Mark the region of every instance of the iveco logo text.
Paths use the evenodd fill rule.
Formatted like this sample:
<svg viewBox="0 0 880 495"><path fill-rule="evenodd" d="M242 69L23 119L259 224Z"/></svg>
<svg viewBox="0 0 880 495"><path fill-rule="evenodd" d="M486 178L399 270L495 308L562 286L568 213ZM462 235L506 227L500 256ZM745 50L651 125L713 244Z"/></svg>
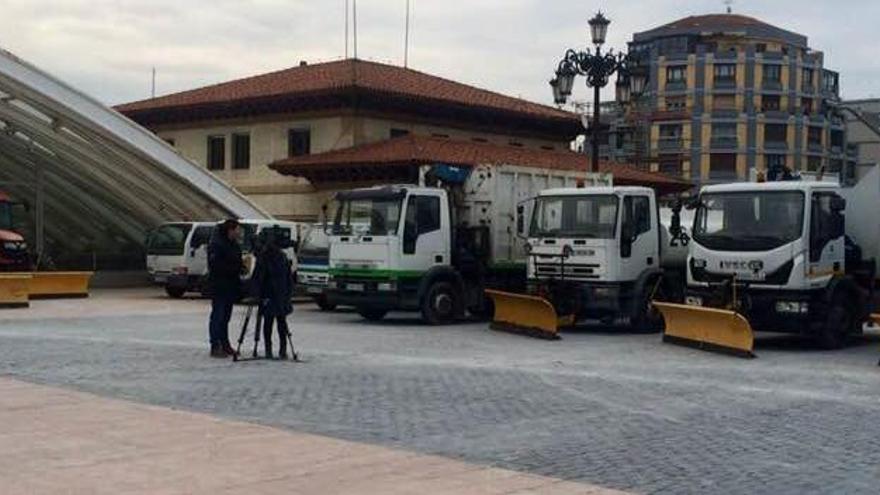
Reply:
<svg viewBox="0 0 880 495"><path fill-rule="evenodd" d="M740 260L723 260L719 262L721 270L744 271L760 271L763 267L763 262L759 260L746 261Z"/></svg>

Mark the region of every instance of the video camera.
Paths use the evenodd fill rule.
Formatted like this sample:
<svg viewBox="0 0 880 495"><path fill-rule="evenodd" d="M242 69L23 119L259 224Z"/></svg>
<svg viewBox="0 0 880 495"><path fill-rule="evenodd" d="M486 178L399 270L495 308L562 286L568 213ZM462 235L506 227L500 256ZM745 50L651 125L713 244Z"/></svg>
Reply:
<svg viewBox="0 0 880 495"><path fill-rule="evenodd" d="M259 253L270 246L274 246L282 250L289 248L293 246L291 235L291 230L275 225L275 226L261 230L255 240L255 252Z"/></svg>

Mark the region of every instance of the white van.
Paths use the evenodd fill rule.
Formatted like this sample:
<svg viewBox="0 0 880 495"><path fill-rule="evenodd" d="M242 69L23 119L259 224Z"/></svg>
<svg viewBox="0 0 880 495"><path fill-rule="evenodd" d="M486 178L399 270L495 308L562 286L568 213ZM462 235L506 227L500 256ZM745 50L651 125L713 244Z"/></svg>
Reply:
<svg viewBox="0 0 880 495"><path fill-rule="evenodd" d="M175 298L182 297L187 291L201 291L203 282L207 274L207 247L216 224L212 222L175 222L163 224L149 234L146 245L146 265L150 278L154 283L164 286L168 295Z"/></svg>
<svg viewBox="0 0 880 495"><path fill-rule="evenodd" d="M212 235L218 224L213 222L175 222L161 225L150 234L147 241L147 268L153 282L164 287L170 297L179 298L188 292L199 292L206 296L206 283L208 270L207 257L207 248ZM285 249L285 253L292 262L292 273L296 274L297 260L295 249L300 235L300 225L296 223L276 220L239 220L242 227L242 249L246 265L251 271L254 265L252 252L255 238L265 229L276 227L290 232L291 246Z"/></svg>

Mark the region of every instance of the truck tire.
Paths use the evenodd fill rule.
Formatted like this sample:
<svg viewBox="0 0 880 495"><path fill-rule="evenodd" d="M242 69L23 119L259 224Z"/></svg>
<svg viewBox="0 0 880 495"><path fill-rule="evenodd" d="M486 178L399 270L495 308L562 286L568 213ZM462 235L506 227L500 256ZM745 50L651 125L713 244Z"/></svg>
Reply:
<svg viewBox="0 0 880 495"><path fill-rule="evenodd" d="M357 313L361 316L366 320L375 322L380 321L386 316L388 312L387 310L371 308L357 308Z"/></svg>
<svg viewBox="0 0 880 495"><path fill-rule="evenodd" d="M838 349L844 346L848 335L852 330L855 316L851 306L847 302L845 297L838 295L834 299L827 313L826 318L824 323L815 336L817 344L823 349L829 350Z"/></svg>
<svg viewBox="0 0 880 495"><path fill-rule="evenodd" d="M454 289L452 284L445 282L435 282L427 290L422 300L421 306L421 310L424 321L432 325L442 325L452 323L461 312L461 303L459 295Z"/></svg>
<svg viewBox="0 0 880 495"><path fill-rule="evenodd" d="M182 287L177 287L165 286L165 290L167 295L172 298L178 299L183 297L186 293L186 289Z"/></svg>
<svg viewBox="0 0 880 495"><path fill-rule="evenodd" d="M328 298L324 294L315 299L315 301L320 310L327 312L335 310L337 305L333 303L329 302Z"/></svg>
<svg viewBox="0 0 880 495"><path fill-rule="evenodd" d="M645 286L641 294L637 296L631 322L632 330L639 333L655 333L663 331L664 327L664 321L662 315L652 304L652 292L654 292L654 285L658 282L654 281ZM664 301L663 288L662 283L654 294L654 298Z"/></svg>

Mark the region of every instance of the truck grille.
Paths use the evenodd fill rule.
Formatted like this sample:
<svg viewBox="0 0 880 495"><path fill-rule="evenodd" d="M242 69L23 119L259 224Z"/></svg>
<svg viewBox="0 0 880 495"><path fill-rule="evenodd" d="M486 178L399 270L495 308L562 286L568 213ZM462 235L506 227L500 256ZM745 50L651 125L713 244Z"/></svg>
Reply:
<svg viewBox="0 0 880 495"><path fill-rule="evenodd" d="M558 263L548 264L536 263L535 268L536 277L541 278L561 278L563 275L563 269L565 278L589 279L596 279L600 278L599 274L600 264L567 264L563 265Z"/></svg>

